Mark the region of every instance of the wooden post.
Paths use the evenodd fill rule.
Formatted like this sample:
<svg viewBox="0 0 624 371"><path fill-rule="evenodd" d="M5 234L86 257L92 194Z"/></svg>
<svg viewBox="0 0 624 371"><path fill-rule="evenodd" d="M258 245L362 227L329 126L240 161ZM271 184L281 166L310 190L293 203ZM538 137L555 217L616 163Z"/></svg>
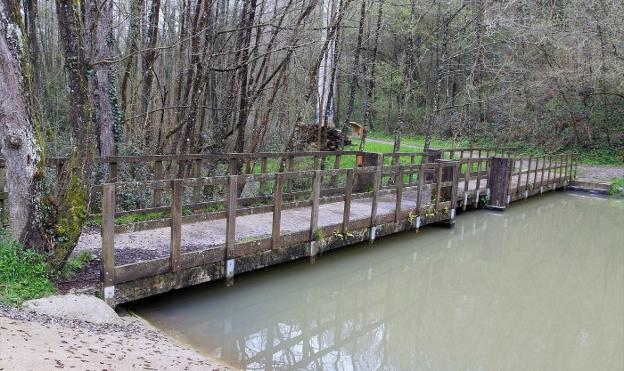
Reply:
<svg viewBox="0 0 624 371"><path fill-rule="evenodd" d="M235 175L230 175L228 178L228 186L226 210L226 230L224 254L226 285L228 286L232 286L235 270L235 259L229 259L231 252L234 251L236 239L235 235L236 227L236 218L238 177Z"/></svg>
<svg viewBox="0 0 624 371"><path fill-rule="evenodd" d="M162 203L162 195L163 189L159 186L157 186L153 191L154 193L153 198L154 196L153 201L154 207L160 207ZM155 171L154 178L156 180L162 180L163 178L163 165L162 161L156 161L154 165L154 173Z"/></svg>
<svg viewBox="0 0 624 371"><path fill-rule="evenodd" d="M395 208L394 221L395 223L399 222L400 218L403 189L404 166L399 166L398 169L397 181L395 182L396 190L396 197Z"/></svg>
<svg viewBox="0 0 624 371"><path fill-rule="evenodd" d="M309 235L310 242L309 251L310 263L314 263L317 252L317 248L316 244L318 243L316 234L318 229L318 221L320 200L320 196L322 175L321 171L318 170L314 172L312 188L312 204L311 208L310 229L310 237Z"/></svg>
<svg viewBox="0 0 624 371"><path fill-rule="evenodd" d="M439 210L442 188L442 181L443 163L439 162L435 165L437 166L436 171L436 190L435 207L435 211Z"/></svg>
<svg viewBox="0 0 624 371"><path fill-rule="evenodd" d="M202 160L200 159L196 159L194 162L193 177L196 178L201 178ZM194 186L193 189L193 197L192 202L195 203L199 203L201 196L201 186Z"/></svg>
<svg viewBox="0 0 624 371"><path fill-rule="evenodd" d="M356 193L370 192L374 185L374 176L370 173L365 173L361 174L358 174L357 179L354 183L354 189ZM367 167L378 166L379 164L383 165L383 155L375 153L364 153L362 157L363 158L362 165L363 167Z"/></svg>
<svg viewBox="0 0 624 371"><path fill-rule="evenodd" d="M336 155L334 163L333 169L340 169L341 165L341 155ZM331 182L332 188L337 188L338 184L338 179L336 175L333 175L331 179Z"/></svg>
<svg viewBox="0 0 624 371"><path fill-rule="evenodd" d="M229 161L228 171L228 175L237 175L237 172L238 162L237 158L231 158Z"/></svg>
<svg viewBox="0 0 624 371"><path fill-rule="evenodd" d="M544 174L546 167L546 156L543 156L542 159L542 164L540 180L540 188L541 190L544 184Z"/></svg>
<svg viewBox="0 0 624 371"><path fill-rule="evenodd" d="M511 177L513 162L513 158L493 157L490 161L490 173L488 179L488 185L490 189L490 197L487 208L502 210L506 208L508 197L509 184Z"/></svg>
<svg viewBox="0 0 624 371"><path fill-rule="evenodd" d="M369 239L370 243L374 242L376 235L376 227L378 204L379 194L381 186L383 166L383 161L380 161L377 166L374 176L373 187L373 193L371 206L370 229Z"/></svg>
<svg viewBox="0 0 624 371"><path fill-rule="evenodd" d="M184 190L182 180L174 180L173 184L171 210L171 222L170 245L170 268L172 272L176 272L180 270L180 260L181 238L181 227L182 205L182 201Z"/></svg>
<svg viewBox="0 0 624 371"><path fill-rule="evenodd" d="M348 229L350 217L350 211L354 178L354 169L347 169L347 175L345 193L343 213L342 232L343 234L347 233L349 229Z"/></svg>
<svg viewBox="0 0 624 371"><path fill-rule="evenodd" d="M261 174L265 174L267 173L268 159L267 157L262 157L261 160L261 168L260 172ZM266 188L266 182L265 180L261 180L259 185L261 194L262 193L264 193Z"/></svg>
<svg viewBox="0 0 624 371"><path fill-rule="evenodd" d="M416 208L416 212L417 216L419 216L421 211L421 200L422 190L424 186L425 174L425 170L427 165L423 160L420 165L420 167L418 175L418 187L417 191Z"/></svg>
<svg viewBox="0 0 624 371"><path fill-rule="evenodd" d="M523 163L523 159L521 157L519 161L518 175L516 187L516 196L518 196L519 195L522 181Z"/></svg>
<svg viewBox="0 0 624 371"><path fill-rule="evenodd" d="M290 155L288 158L288 172L290 172L294 171L295 160L294 156ZM294 191L294 180L293 178L289 178L287 182L288 187L288 191L289 193Z"/></svg>
<svg viewBox="0 0 624 371"><path fill-rule="evenodd" d="M273 213L272 236L272 250L278 250L280 243L281 221L281 214L283 187L283 174L279 172L276 176L274 188L274 202Z"/></svg>
<svg viewBox="0 0 624 371"><path fill-rule="evenodd" d="M410 164L409 177L408 184L410 187L413 183L413 175L414 171L413 167L415 163L415 155L411 155L410 158Z"/></svg>
<svg viewBox="0 0 624 371"><path fill-rule="evenodd" d="M456 208L457 204L457 194L459 183L458 185L459 179L459 173L461 164L462 163L458 161L453 164L452 183L452 188L451 193L452 191L451 202L451 209L452 219L454 219L455 214L454 209ZM472 158L472 154L471 152L471 156Z"/></svg>
<svg viewBox="0 0 624 371"><path fill-rule="evenodd" d="M109 162L108 165L108 171L109 171L108 175L108 179L109 183L112 183L117 182L118 178L118 166L117 162Z"/></svg>
<svg viewBox="0 0 624 371"><path fill-rule="evenodd" d="M532 157L529 157L528 162L527 174L525 184L525 195L528 195L529 185L530 174L532 165Z"/></svg>
<svg viewBox="0 0 624 371"><path fill-rule="evenodd" d="M102 186L102 226L101 230L102 256L102 265L101 276L103 291L102 296L107 304L114 307L115 306L114 289L115 260L114 253L115 224L114 220L116 199L115 188L115 184L107 183Z"/></svg>
<svg viewBox="0 0 624 371"><path fill-rule="evenodd" d="M547 186L550 185L551 180L552 164L552 155L549 156L548 167L548 171L546 184Z"/></svg>

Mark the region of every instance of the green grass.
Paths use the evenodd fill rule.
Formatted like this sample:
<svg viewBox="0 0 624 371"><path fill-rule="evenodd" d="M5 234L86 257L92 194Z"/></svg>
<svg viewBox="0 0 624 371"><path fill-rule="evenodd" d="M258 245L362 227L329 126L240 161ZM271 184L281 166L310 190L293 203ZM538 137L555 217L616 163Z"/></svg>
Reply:
<svg viewBox="0 0 624 371"><path fill-rule="evenodd" d="M457 148L468 147L468 141L466 140L457 141L436 137L431 137L431 148ZM419 151L421 151L424 146L425 138L424 136L408 135L401 135L401 144L420 147ZM378 139L393 142L394 140L394 136L385 132L375 131L371 131L367 133L367 138ZM359 143L359 139L355 139L353 143ZM392 152L392 144L390 147L390 152ZM414 151L413 147L410 151Z"/></svg>
<svg viewBox="0 0 624 371"><path fill-rule="evenodd" d="M624 189L624 178L617 178L612 181L611 186L609 192L610 195L624 195L624 191L621 191L621 189Z"/></svg>
<svg viewBox="0 0 624 371"><path fill-rule="evenodd" d="M18 243L12 240L6 232L2 231L0 234L0 302L7 304L17 305L26 300L47 296L55 293L55 289L49 277L47 264L41 255L32 250L26 249Z"/></svg>

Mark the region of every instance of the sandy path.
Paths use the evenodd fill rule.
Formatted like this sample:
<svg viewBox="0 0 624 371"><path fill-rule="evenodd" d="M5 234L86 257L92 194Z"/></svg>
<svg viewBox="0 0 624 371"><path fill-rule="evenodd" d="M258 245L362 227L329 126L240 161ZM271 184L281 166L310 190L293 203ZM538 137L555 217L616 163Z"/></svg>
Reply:
<svg viewBox="0 0 624 371"><path fill-rule="evenodd" d="M123 318L124 325L96 325L79 321L67 321L15 310L0 309L0 370L44 370L65 369L88 370L224 370L228 367L182 346L176 344L170 339L155 331L148 329L142 321L134 318Z"/></svg>

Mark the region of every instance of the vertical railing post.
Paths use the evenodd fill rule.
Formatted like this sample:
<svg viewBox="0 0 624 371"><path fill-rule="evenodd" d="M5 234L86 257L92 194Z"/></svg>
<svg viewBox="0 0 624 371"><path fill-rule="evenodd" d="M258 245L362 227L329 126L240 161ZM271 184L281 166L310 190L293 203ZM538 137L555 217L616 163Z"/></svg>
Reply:
<svg viewBox="0 0 624 371"><path fill-rule="evenodd" d="M421 161L418 176L418 186L417 190L416 209L416 227L418 231L420 224L421 205L422 201L422 192L424 185L425 177L425 173L427 164L425 161Z"/></svg>
<svg viewBox="0 0 624 371"><path fill-rule="evenodd" d="M320 202L320 196L322 176L322 172L317 169L314 173L312 185L312 203L311 207L310 230L310 234L309 253L310 263L314 263L316 258L318 245L317 244L321 238L317 238L319 210Z"/></svg>
<svg viewBox="0 0 624 371"><path fill-rule="evenodd" d="M436 165L436 186L435 209L436 211L439 210L440 202L441 201L442 183L443 163L439 161Z"/></svg>
<svg viewBox="0 0 624 371"><path fill-rule="evenodd" d="M111 183L117 182L118 178L118 166L117 162L109 162L108 165L108 182Z"/></svg>
<svg viewBox="0 0 624 371"><path fill-rule="evenodd" d="M262 174L266 174L267 172L268 162L268 158L266 157L262 157L261 160L261 166L260 173ZM262 193L264 193L266 188L266 182L263 178L260 182L259 186L261 194Z"/></svg>
<svg viewBox="0 0 624 371"><path fill-rule="evenodd" d="M153 197L153 203L154 207L160 207L162 203L162 194L163 190L160 186L156 186L153 191L154 192ZM162 180L163 178L163 165L162 161L155 161L154 168L154 180Z"/></svg>
<svg viewBox="0 0 624 371"><path fill-rule="evenodd" d="M272 234L272 250L277 250L280 245L281 219L282 198L283 192L283 174L281 173L276 174L274 189L274 204L273 211Z"/></svg>
<svg viewBox="0 0 624 371"><path fill-rule="evenodd" d="M116 192L114 183L107 183L102 186L102 225L101 232L102 254L102 268L101 272L102 288L102 297L107 304L114 307L115 305L115 259L114 255L115 237L115 224L114 220L115 216Z"/></svg>
<svg viewBox="0 0 624 371"><path fill-rule="evenodd" d="M293 155L289 155L288 160L288 172L290 172L294 171L295 162L295 158ZM287 188L289 193L295 192L294 191L294 178L289 177L287 181Z"/></svg>
<svg viewBox="0 0 624 371"><path fill-rule="evenodd" d="M518 197L519 196L522 183L523 163L523 158L519 158L518 174L516 188L516 197Z"/></svg>
<svg viewBox="0 0 624 371"><path fill-rule="evenodd" d="M346 180L346 184L344 200L343 215L342 229L342 233L345 234L349 231L350 212L351 204L352 194L354 179L354 169L348 169L346 175L347 179Z"/></svg>
<svg viewBox="0 0 624 371"><path fill-rule="evenodd" d="M170 249L170 268L172 272L176 272L180 270L181 231L182 204L183 192L184 194L183 180L177 179L172 182L172 200L171 204Z"/></svg>
<svg viewBox="0 0 624 371"><path fill-rule="evenodd" d="M202 159L197 159L194 161L193 176L195 178L200 178L201 176L202 164ZM201 196L201 186L197 185L193 187L193 195L192 202L195 203L199 203Z"/></svg>
<svg viewBox="0 0 624 371"><path fill-rule="evenodd" d="M396 194L394 220L395 223L398 223L400 219L401 208L403 191L404 166L398 166L398 172L395 184L396 190Z"/></svg>
<svg viewBox="0 0 624 371"><path fill-rule="evenodd" d="M235 259L229 259L233 251L234 251L236 239L235 235L236 227L236 219L238 176L234 175L230 175L228 178L228 186L226 210L226 231L224 251L226 285L230 287L233 283L235 271Z"/></svg>
<svg viewBox="0 0 624 371"><path fill-rule="evenodd" d="M376 237L376 231L377 217L379 194L381 186L383 167L383 162L382 155L378 155L378 162L374 176L373 185L373 193L371 207L370 227L369 238L370 243L373 243Z"/></svg>
<svg viewBox="0 0 624 371"><path fill-rule="evenodd" d="M552 155L549 155L548 167L548 171L546 185L549 186L551 182L552 163Z"/></svg>
<svg viewBox="0 0 624 371"><path fill-rule="evenodd" d="M454 220L455 216L455 210L457 206L457 195L459 184L459 174L460 170L461 162L453 162L452 184L451 191L452 192L451 199L451 208L450 206L451 214L451 219ZM472 158L472 151L471 156Z"/></svg>
<svg viewBox="0 0 624 371"><path fill-rule="evenodd" d="M341 165L341 155L336 155L333 167L333 169L340 169ZM332 188L337 188L338 184L338 179L337 175L333 175L331 178L331 182Z"/></svg>
<svg viewBox="0 0 624 371"><path fill-rule="evenodd" d="M530 177L531 173L532 161L532 157L531 155L528 159L528 165L527 169L525 185L524 189L525 199L528 198L529 184Z"/></svg>
<svg viewBox="0 0 624 371"><path fill-rule="evenodd" d="M408 186L411 186L413 183L413 179L415 160L415 155L411 155L410 158L410 166L409 171Z"/></svg>
<svg viewBox="0 0 624 371"><path fill-rule="evenodd" d="M490 197L487 206L485 207L493 209L504 210L508 203L508 194L513 166L513 159L500 157L491 157L489 166L490 170L488 180L488 186L490 190Z"/></svg>

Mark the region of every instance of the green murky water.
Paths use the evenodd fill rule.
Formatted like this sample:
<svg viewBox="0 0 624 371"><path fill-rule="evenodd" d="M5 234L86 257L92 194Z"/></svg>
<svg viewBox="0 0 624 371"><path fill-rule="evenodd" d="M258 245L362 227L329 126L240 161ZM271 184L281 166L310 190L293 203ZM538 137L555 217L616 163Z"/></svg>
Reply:
<svg viewBox="0 0 624 371"><path fill-rule="evenodd" d="M236 277L234 287L228 288L219 282L176 292L133 304L132 309L158 327L205 353L244 369L412 370L624 370L624 202L558 192L515 204L503 213L480 211L460 214L454 229L426 227L417 235L410 232L378 240L374 246L363 244L322 256L315 265L300 261Z"/></svg>

